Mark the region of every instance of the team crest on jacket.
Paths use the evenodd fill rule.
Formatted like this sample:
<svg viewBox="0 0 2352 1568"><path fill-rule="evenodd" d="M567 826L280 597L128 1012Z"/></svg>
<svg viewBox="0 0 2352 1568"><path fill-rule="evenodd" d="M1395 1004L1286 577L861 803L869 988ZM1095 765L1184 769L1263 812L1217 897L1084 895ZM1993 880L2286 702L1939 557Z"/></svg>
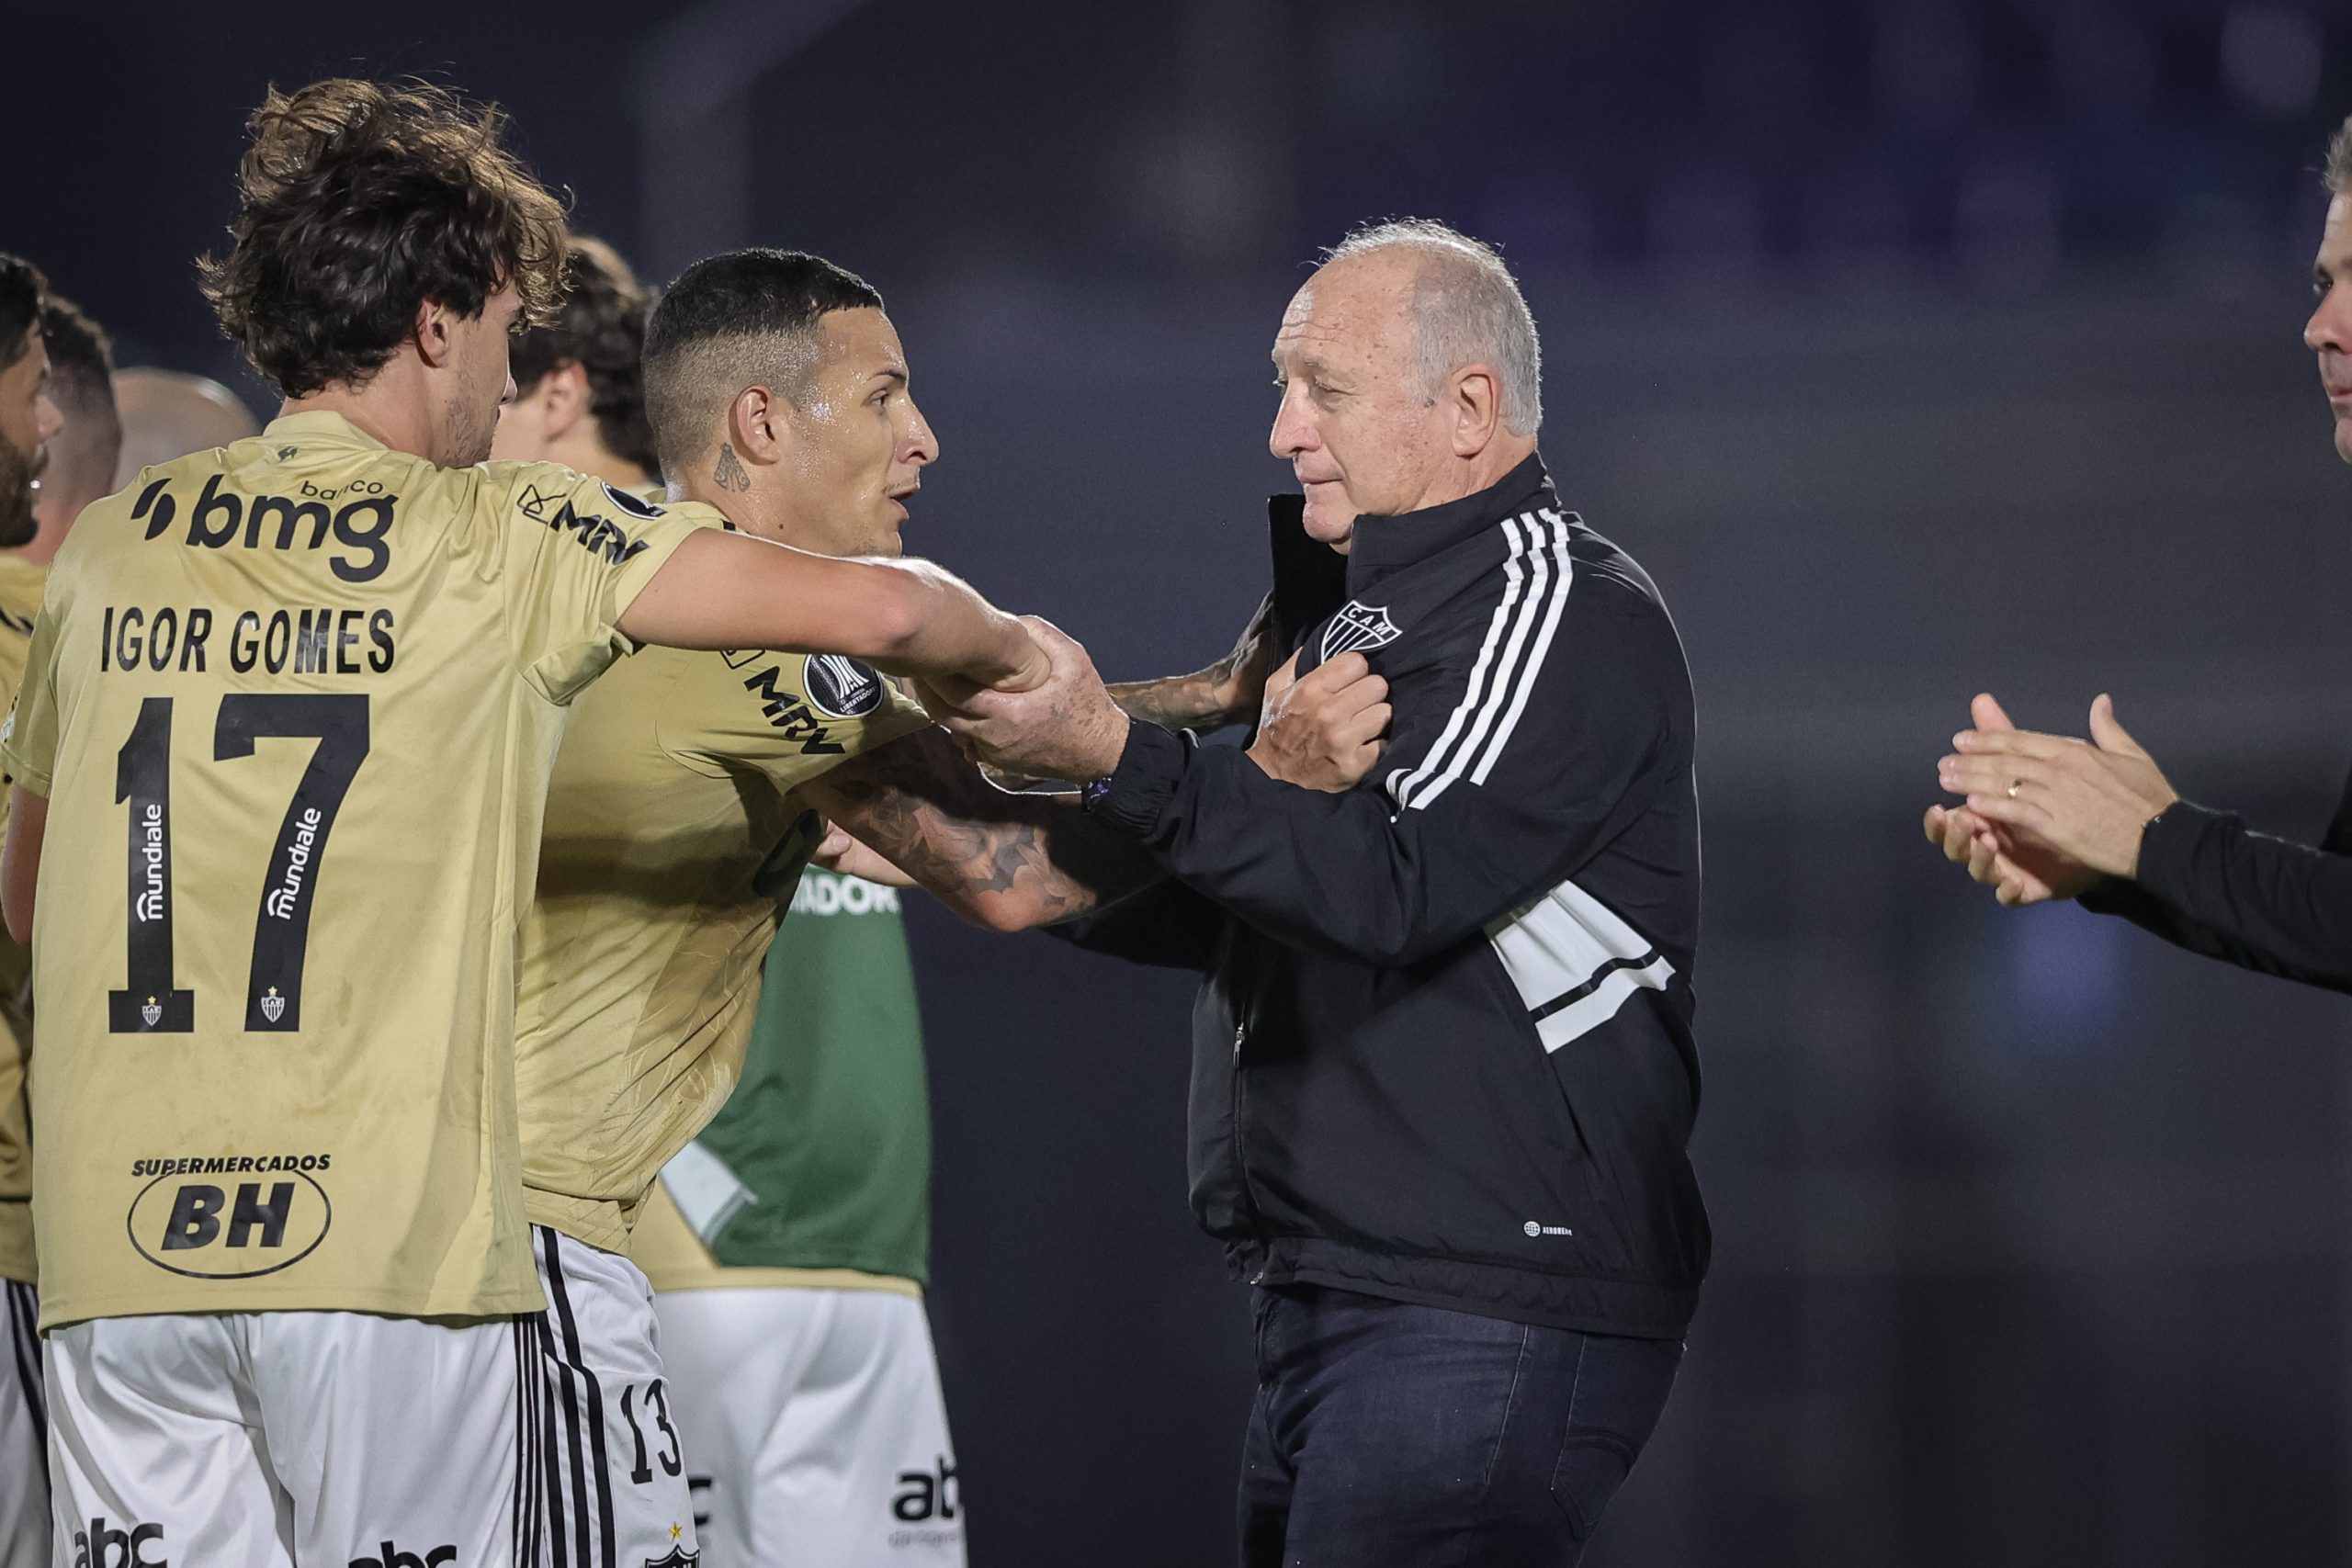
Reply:
<svg viewBox="0 0 2352 1568"><path fill-rule="evenodd" d="M854 660L840 654L820 654L807 660L805 670L806 693L813 705L831 717L846 719L864 717L880 705L883 698L882 680L877 672Z"/></svg>
<svg viewBox="0 0 2352 1568"><path fill-rule="evenodd" d="M688 1552L679 1546L660 1559L648 1559L644 1568L696 1568L700 1562L700 1552Z"/></svg>
<svg viewBox="0 0 2352 1568"><path fill-rule="evenodd" d="M1321 638L1321 657L1325 661L1350 651L1368 652L1394 642L1402 633L1390 618L1385 607L1366 606L1360 602L1351 601L1333 615Z"/></svg>

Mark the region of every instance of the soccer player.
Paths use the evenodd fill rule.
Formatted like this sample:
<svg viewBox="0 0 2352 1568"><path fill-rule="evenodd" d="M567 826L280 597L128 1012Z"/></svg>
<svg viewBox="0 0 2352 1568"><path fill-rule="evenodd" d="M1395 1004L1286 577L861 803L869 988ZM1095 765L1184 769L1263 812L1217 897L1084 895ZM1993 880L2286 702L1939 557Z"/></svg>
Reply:
<svg viewBox="0 0 2352 1568"><path fill-rule="evenodd" d="M50 362L50 395L61 412L62 427L51 442L35 504L37 536L16 553L22 561L45 569L85 506L119 488L113 479L122 442L122 426L114 398L111 342L105 331L70 301L51 293L42 310L42 333Z"/></svg>
<svg viewBox="0 0 2352 1568"><path fill-rule="evenodd" d="M896 853L935 892L980 923L1015 930L1084 911L1149 877L1144 859L1084 820L1074 801L1000 792L872 668L846 656L655 650L629 660L578 700L550 787L537 902L526 929L516 1060L526 1194L549 1303L541 1341L549 1359L548 1489L554 1532L586 1560L639 1562L693 1547L682 1401L671 1397L645 1277L627 1257L631 1226L660 1169L716 1111L738 1079L777 910L832 818ZM936 441L910 392L907 361L878 292L828 261L795 253L752 249L706 259L670 286L647 329L643 389L672 494L711 503L744 533L832 556L891 556ZM804 1534L748 1550L737 1525L726 1560L856 1562ZM778 1397L772 1385L698 1388L734 1413ZM742 1342L731 1329L695 1348L704 1358ZM791 1328L768 1314L749 1320L760 1337ZM749 1470L729 1494L752 1505ZM868 1426L899 1412L861 1412Z"/></svg>
<svg viewBox="0 0 2352 1568"><path fill-rule="evenodd" d="M334 80L269 96L254 116L231 249L202 272L220 322L287 400L262 436L162 465L85 515L58 556L0 759L16 784L0 886L10 932L33 939L44 1056L34 1079L35 1199L57 1514L90 1562L537 1563L544 1548L536 1487L538 1284L524 1213L513 1065L515 948L548 775L570 702L634 644L837 649L906 672L1014 685L1037 676L1029 634L946 574L916 564L835 562L729 533L704 508L662 509L558 465L486 464L514 327L552 314L565 240L560 207L501 145L500 118L440 89Z"/></svg>
<svg viewBox="0 0 2352 1568"><path fill-rule="evenodd" d="M963 1500L923 1296L929 1272L930 1126L918 998L896 888L813 865L803 874L772 948L741 1081L720 1113L666 1168L634 1233L632 1253L655 1288L662 1350L703 1527L706 1568L801 1559L855 1568L884 1563L962 1564Z"/></svg>
<svg viewBox="0 0 2352 1568"><path fill-rule="evenodd" d="M141 469L204 448L224 446L236 440L257 434L260 427L242 400L226 387L201 376L151 367L132 367L117 371L113 378L116 406L122 427L122 442L111 491L126 490Z"/></svg>
<svg viewBox="0 0 2352 1568"><path fill-rule="evenodd" d="M51 1540L46 1461L46 1415L35 1333L38 1313L30 1190L30 1145L25 1098L25 1073L30 1041L22 1002L29 970L29 954L21 943L0 939L0 1282L6 1298L9 1354L0 1371L0 1563L29 1563L46 1559ZM42 571L20 555L36 532L37 476L45 473L47 450L62 427L45 335L45 281L30 263L0 253L0 542L12 547L0 554L0 694L12 699L21 680L41 594Z"/></svg>
<svg viewBox="0 0 2352 1568"><path fill-rule="evenodd" d="M2241 818L2180 799L2151 756L2118 723L2110 698L2102 694L2090 706L2088 740L2018 731L1987 693L1973 700L1973 724L1939 764L1939 784L1964 804L1928 808L1926 835L2007 907L2073 897L2096 912L2117 915L2190 951L2255 970L2341 991L2352 991L2352 783L2318 848L2250 832ZM2340 457L2352 463L2352 118L2331 141L2324 177L2331 197L2312 274L2318 301L2303 331L2335 416L2334 441Z"/></svg>
<svg viewBox="0 0 2352 1568"><path fill-rule="evenodd" d="M565 298L554 322L524 333L513 345L511 372L518 390L502 410L492 446L492 460L552 461L651 498L659 468L644 400L641 357L650 296L624 260L603 241L574 233L567 243Z"/></svg>

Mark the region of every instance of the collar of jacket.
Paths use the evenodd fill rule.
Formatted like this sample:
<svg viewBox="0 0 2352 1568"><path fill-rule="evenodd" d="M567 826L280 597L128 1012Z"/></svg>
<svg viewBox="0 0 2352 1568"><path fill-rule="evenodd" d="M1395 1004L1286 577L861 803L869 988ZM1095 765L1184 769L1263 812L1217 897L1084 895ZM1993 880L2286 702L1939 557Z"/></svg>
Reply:
<svg viewBox="0 0 2352 1568"><path fill-rule="evenodd" d="M1493 486L1452 502L1393 516L1358 518L1346 564L1347 593L1360 599L1385 577L1427 559L1534 505L1556 505L1546 469L1539 454L1531 456Z"/></svg>

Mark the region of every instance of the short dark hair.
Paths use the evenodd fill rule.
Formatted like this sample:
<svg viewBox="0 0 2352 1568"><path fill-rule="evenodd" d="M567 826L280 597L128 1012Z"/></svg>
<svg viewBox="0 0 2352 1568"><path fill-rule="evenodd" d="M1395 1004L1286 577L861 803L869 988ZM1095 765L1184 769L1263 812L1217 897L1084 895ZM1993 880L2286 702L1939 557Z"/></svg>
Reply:
<svg viewBox="0 0 2352 1568"><path fill-rule="evenodd" d="M115 416L112 384L113 347L109 334L71 300L51 292L45 300L40 316L43 337L51 363L52 397L78 412L103 412L108 419Z"/></svg>
<svg viewBox="0 0 2352 1568"><path fill-rule="evenodd" d="M64 416L64 429L52 444L51 465L59 482L89 486L87 493L102 493L110 487L122 444L122 423L114 394L112 344L107 333L70 300L51 293L41 311L42 333L51 365L50 393Z"/></svg>
<svg viewBox="0 0 2352 1568"><path fill-rule="evenodd" d="M2352 117L2347 117L2330 140L2324 174L2324 183L2331 193L2338 195L2352 194Z"/></svg>
<svg viewBox="0 0 2352 1568"><path fill-rule="evenodd" d="M868 282L824 258L798 252L752 247L714 255L693 265L665 289L648 323L644 354L646 399L664 472L676 472L702 452L718 414L742 387L763 379L789 397L800 388L817 361L816 324L832 310L883 307L883 298Z"/></svg>
<svg viewBox="0 0 2352 1568"><path fill-rule="evenodd" d="M24 354L29 330L40 318L46 291L46 281L39 268L24 259L6 253L0 253L0 369L12 365Z"/></svg>
<svg viewBox="0 0 2352 1568"><path fill-rule="evenodd" d="M660 468L646 408L642 358L650 297L625 261L605 242L574 233L568 242L565 274L567 291L554 321L519 334L510 351L510 371L519 389L528 392L562 364L577 363L586 374L592 408L604 446L616 456L651 472Z"/></svg>
<svg viewBox="0 0 2352 1568"><path fill-rule="evenodd" d="M565 231L564 208L501 142L504 116L438 85L417 82L390 85L338 77L283 95L273 86L248 122L253 140L239 166L240 206L226 256L198 260L201 286L226 333L285 396L299 397L334 382L361 382L392 356L426 300L473 317L503 284L516 287L526 323L549 321L561 297Z"/></svg>

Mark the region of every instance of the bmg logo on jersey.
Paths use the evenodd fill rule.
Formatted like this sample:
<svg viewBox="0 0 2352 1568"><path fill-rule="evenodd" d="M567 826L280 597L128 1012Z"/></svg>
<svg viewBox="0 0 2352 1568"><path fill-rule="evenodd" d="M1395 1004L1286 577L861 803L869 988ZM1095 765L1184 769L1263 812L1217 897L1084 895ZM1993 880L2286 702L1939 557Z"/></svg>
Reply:
<svg viewBox="0 0 2352 1568"><path fill-rule="evenodd" d="M164 1528L154 1524L132 1524L120 1529L110 1528L103 1516L90 1518L86 1529L77 1528L73 1533L74 1549L73 1568L168 1568L168 1560L163 1551Z"/></svg>
<svg viewBox="0 0 2352 1568"><path fill-rule="evenodd" d="M332 1223L332 1204L320 1183L289 1158L267 1162L277 1168L256 1179L215 1182L158 1174L135 1198L126 1222L132 1245L148 1262L185 1278L241 1280L276 1272L305 1258L322 1242ZM211 1163L249 1169L264 1162L224 1160Z"/></svg>
<svg viewBox="0 0 2352 1568"><path fill-rule="evenodd" d="M330 570L344 581L360 584L380 576L390 562L388 534L399 497L376 481L359 479L340 487L319 487L305 479L297 496L222 492L220 474L210 475L187 514L187 546L220 550L234 545L251 550L266 544L282 552L295 549L308 525L307 550L322 549L330 534L347 552L330 560ZM160 479L148 486L132 508L132 521L145 521L145 539L156 539L172 527L179 509L167 480ZM266 518L275 525L265 531Z"/></svg>
<svg viewBox="0 0 2352 1568"><path fill-rule="evenodd" d="M380 1543L380 1555L351 1559L347 1568L446 1568L456 1562L457 1550L453 1543L432 1548L423 1555L400 1550L394 1542L387 1540Z"/></svg>

